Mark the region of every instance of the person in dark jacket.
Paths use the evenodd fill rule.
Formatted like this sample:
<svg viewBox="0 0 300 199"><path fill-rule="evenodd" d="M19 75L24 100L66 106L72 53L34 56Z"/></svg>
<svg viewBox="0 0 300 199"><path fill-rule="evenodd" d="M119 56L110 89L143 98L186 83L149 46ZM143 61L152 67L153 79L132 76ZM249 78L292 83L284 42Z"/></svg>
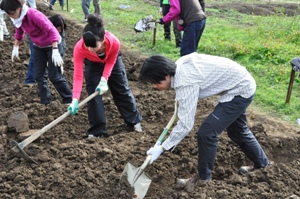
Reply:
<svg viewBox="0 0 300 199"><path fill-rule="evenodd" d="M178 28L177 21L175 19L172 21L174 36L175 36L175 40L176 48L177 48L181 47L182 37L181 31ZM161 0L160 3L160 13L163 17L164 16L169 12L170 6L169 0ZM171 29L171 23L165 23L164 26L164 38L171 41L171 32L170 27Z"/></svg>
<svg viewBox="0 0 300 199"><path fill-rule="evenodd" d="M205 8L205 4L204 0L169 0L170 4L170 9L168 13L164 17L160 19L160 24L167 24L175 19L177 21L179 29L184 31L181 45L180 54L182 56L192 53L197 51L198 45L205 27L206 23Z"/></svg>

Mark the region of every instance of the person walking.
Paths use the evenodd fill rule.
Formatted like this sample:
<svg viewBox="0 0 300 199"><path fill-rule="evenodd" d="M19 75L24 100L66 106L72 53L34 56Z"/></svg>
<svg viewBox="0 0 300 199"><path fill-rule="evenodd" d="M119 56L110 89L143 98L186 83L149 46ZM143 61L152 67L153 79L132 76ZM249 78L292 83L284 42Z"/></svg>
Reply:
<svg viewBox="0 0 300 199"><path fill-rule="evenodd" d="M105 137L109 135L106 132L106 118L102 95L110 89L114 102L126 124L130 126L134 130L138 132L142 132L141 122L142 118L139 112L132 92L128 84L125 68L120 51L120 41L110 32L104 29L102 17L93 14L88 16L88 23L84 28L82 37L75 46L73 55L74 59L73 93L73 99L72 103L68 108L72 115L76 114L78 107L78 102L80 98L83 82L83 78L85 78L86 88L88 95L92 94L97 90L99 91L99 95L89 101L87 105L90 127L87 132L88 138L99 137Z"/></svg>
<svg viewBox="0 0 300 199"><path fill-rule="evenodd" d="M173 149L193 129L198 100L204 98L216 95L220 95L218 103L212 112L203 122L199 128L197 133L198 151L198 172L194 174L191 178L183 179L178 179L177 185L190 191L199 183L208 183L211 179L217 151L218 147L218 136L226 129L230 139L238 145L247 158L253 162L253 166L242 166L238 172L245 174L254 170L267 167L271 164L261 146L247 125L246 110L252 101L254 97L256 89L256 84L254 79L246 68L229 59L222 57L203 54L192 53L178 59L176 62L163 56L157 55L152 56L146 59L141 69L139 79L144 83L152 84L153 88L161 90L166 90L173 88L176 94L176 99L178 102L178 118L177 125L174 127L169 136L161 145L152 147L147 151L147 155L152 155L150 163L151 165L164 151Z"/></svg>
<svg viewBox="0 0 300 199"><path fill-rule="evenodd" d="M16 0L1 0L0 8L6 12L11 19L16 28L15 35L15 39L12 54L12 61L19 60L19 45L24 37L24 33L27 33L33 42L35 78L38 84L38 88L41 104L47 105L51 103L51 93L49 88L48 81L45 81L45 75L48 71L48 77L62 98L62 103L67 104L72 102L72 93L67 82L61 73L60 69L59 67L63 65L63 60L59 51L59 45L61 45L61 38L57 30L45 15L36 9L30 8L23 2Z"/></svg>
<svg viewBox="0 0 300 199"><path fill-rule="evenodd" d="M83 23L87 22L87 18L90 13L89 9L90 5L90 0L82 0L82 9L84 14L84 18L82 22L85 22ZM100 4L100 0L93 0L94 11L94 15L95 14L100 16L101 15Z"/></svg>
<svg viewBox="0 0 300 199"><path fill-rule="evenodd" d="M25 79L25 85L30 86L36 85L35 75L34 68L34 52L33 45L34 45L30 37L26 33L27 37L29 46L30 54L30 56L29 61L27 67L27 71ZM31 8L36 9L36 1L34 0L27 0L26 2L29 6Z"/></svg>
<svg viewBox="0 0 300 199"><path fill-rule="evenodd" d="M168 24L175 19L177 21L179 30L183 30L184 31L181 44L180 51L180 55L183 56L195 52L197 52L198 46L200 40L206 24L205 5L204 0L169 0L170 6L169 12L162 18L159 21L160 24Z"/></svg>
<svg viewBox="0 0 300 199"><path fill-rule="evenodd" d="M175 41L176 47L177 48L181 47L182 37L181 31L178 28L177 22L175 19L172 21L173 25L173 32L175 37ZM160 0L160 13L162 16L166 16L169 11L170 7L170 5L169 0ZM170 27L171 29L171 23L166 23L163 25L164 29L164 36L165 40L167 40L171 41L171 32Z"/></svg>

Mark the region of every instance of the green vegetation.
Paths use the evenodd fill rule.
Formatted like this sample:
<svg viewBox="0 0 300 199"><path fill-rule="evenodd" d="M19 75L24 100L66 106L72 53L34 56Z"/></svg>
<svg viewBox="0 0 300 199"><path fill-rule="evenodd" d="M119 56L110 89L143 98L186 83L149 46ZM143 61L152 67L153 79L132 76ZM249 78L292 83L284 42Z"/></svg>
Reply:
<svg viewBox="0 0 300 199"><path fill-rule="evenodd" d="M232 10L221 10L206 8L208 15L206 28L203 34L198 50L199 53L211 54L231 58L247 68L255 78L257 83L257 94L252 107L292 122L294 123L296 118L300 117L300 107L299 92L300 78L295 78L292 96L289 104L285 103L286 96L290 77L291 67L289 62L293 57L300 56L299 42L300 38L300 15L288 16L284 15L284 8L279 8L276 15L268 16L259 16L242 14ZM174 40L170 42L163 39L163 29L161 25L157 25L156 45L152 46L153 36L153 30L142 33L135 33L133 28L135 23L144 17L151 15L156 19L160 18L158 10L158 0L156 5L145 4L143 0L100 0L102 15L106 24L106 29L112 32L119 38L123 45L133 50L136 50L147 55L156 54L161 54L166 56L175 60L179 58L179 49L176 49ZM83 18L81 6L81 0L73 0L69 2L68 11L74 9L74 13L67 14L80 22ZM269 1L248 0L240 1L239 0L229 2L242 3L269 3ZM207 0L205 4L220 4L228 2L230 0ZM131 6L125 9L118 9L122 4ZM91 12L93 12L93 6L91 1ZM59 11L58 2L55 6ZM65 15L68 12L62 11Z"/></svg>

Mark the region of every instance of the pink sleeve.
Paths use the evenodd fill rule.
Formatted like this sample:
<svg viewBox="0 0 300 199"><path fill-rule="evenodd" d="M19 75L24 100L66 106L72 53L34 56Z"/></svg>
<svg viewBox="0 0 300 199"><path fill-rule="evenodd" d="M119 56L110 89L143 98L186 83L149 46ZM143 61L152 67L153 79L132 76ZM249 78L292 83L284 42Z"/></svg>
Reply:
<svg viewBox="0 0 300 199"><path fill-rule="evenodd" d="M120 48L120 43L118 39L112 34L107 31L106 30L105 39L104 41L106 45L106 57L107 57L104 70L102 75L107 81L116 62Z"/></svg>
<svg viewBox="0 0 300 199"><path fill-rule="evenodd" d="M24 32L22 28L16 28L15 31L15 39L19 41L23 41L22 40L24 37Z"/></svg>
<svg viewBox="0 0 300 199"><path fill-rule="evenodd" d="M83 39L79 40L81 41L78 41L74 48L73 54L74 64L73 84L73 98L79 99L78 100L78 101L80 100L80 96L81 94L84 77L83 72L83 64L84 58L81 51L82 51L82 45Z"/></svg>
<svg viewBox="0 0 300 199"><path fill-rule="evenodd" d="M163 21L166 23L169 23L175 19L179 17L181 11L180 7L180 3L179 0L169 0L170 6L169 12L163 17Z"/></svg>

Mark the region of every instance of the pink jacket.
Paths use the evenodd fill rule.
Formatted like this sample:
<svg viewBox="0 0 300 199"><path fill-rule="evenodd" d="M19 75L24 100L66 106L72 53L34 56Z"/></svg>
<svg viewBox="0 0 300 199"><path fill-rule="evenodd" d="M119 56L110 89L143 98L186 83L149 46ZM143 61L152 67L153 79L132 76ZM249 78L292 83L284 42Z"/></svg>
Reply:
<svg viewBox="0 0 300 199"><path fill-rule="evenodd" d="M104 59L103 60L98 57L97 53L92 53L85 47L84 43L83 38L80 39L75 46L74 49L73 55L74 59L74 65L73 88L73 98L80 99L84 77L84 65L83 63L85 58L92 62L101 63L105 63L105 65L104 70L102 76L107 80L108 80L111 74L111 72L116 62L117 58L120 48L120 43L118 39L111 33L107 31L105 31L104 41L106 49L106 55Z"/></svg>
<svg viewBox="0 0 300 199"><path fill-rule="evenodd" d="M24 17L22 21L22 24L20 28L16 28L15 38L19 41L21 41L24 37L24 32L26 32L29 36L35 45L39 46L40 47L46 47L52 45L53 42L58 42L60 37L60 36L57 30L53 25L51 22L44 14L37 10L32 8L28 8L28 12L27 13Z"/></svg>

